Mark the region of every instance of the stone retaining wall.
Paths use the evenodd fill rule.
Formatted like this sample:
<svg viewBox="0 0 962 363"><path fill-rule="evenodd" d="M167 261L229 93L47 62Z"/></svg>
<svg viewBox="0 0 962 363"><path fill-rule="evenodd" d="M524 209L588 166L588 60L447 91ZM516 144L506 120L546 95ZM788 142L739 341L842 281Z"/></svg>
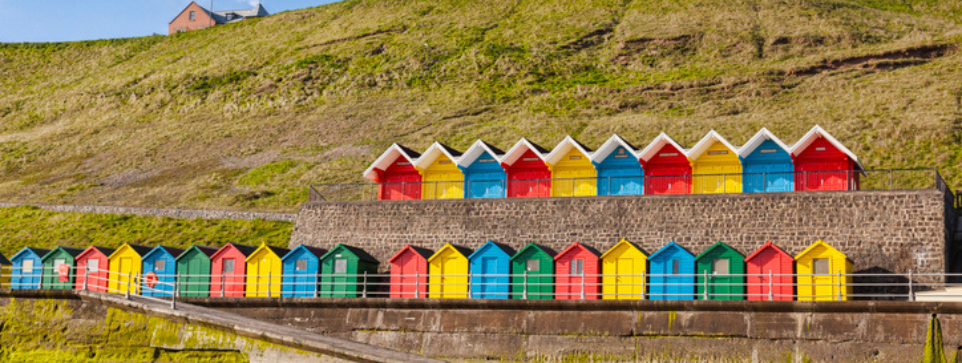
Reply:
<svg viewBox="0 0 962 363"><path fill-rule="evenodd" d="M27 206L33 206L41 209L59 212L73 212L102 214L135 215L166 217L182 219L229 219L248 220L261 219L265 220L294 222L297 214L255 212L210 210L170 209L111 206L73 205L55 205L20 203L6 203L0 202L0 208Z"/></svg>

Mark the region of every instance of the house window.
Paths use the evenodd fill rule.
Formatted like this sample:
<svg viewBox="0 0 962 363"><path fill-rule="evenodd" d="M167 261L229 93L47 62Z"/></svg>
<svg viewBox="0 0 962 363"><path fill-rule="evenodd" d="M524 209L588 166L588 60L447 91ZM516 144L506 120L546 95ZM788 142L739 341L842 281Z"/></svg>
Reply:
<svg viewBox="0 0 962 363"><path fill-rule="evenodd" d="M346 274L347 272L347 260L345 259L335 259L334 268L334 273L339 274Z"/></svg>
<svg viewBox="0 0 962 363"><path fill-rule="evenodd" d="M829 259L813 259L814 275L829 275Z"/></svg>
<svg viewBox="0 0 962 363"><path fill-rule="evenodd" d="M167 261L160 259L156 260L155 261L154 266L156 271L161 271L165 270L165 262Z"/></svg>
<svg viewBox="0 0 962 363"><path fill-rule="evenodd" d="M728 259L716 259L712 261L712 273L715 275L728 275L730 270L729 269L730 264Z"/></svg>
<svg viewBox="0 0 962 363"><path fill-rule="evenodd" d="M234 259L227 259L225 260L224 261L224 265L223 272L226 273L233 273L235 268L235 263Z"/></svg>
<svg viewBox="0 0 962 363"><path fill-rule="evenodd" d="M234 14L227 14L226 19L229 21L234 19Z"/></svg>
<svg viewBox="0 0 962 363"><path fill-rule="evenodd" d="M194 19L195 21L195 11L190 11L189 16L189 20L193 21Z"/></svg>
<svg viewBox="0 0 962 363"><path fill-rule="evenodd" d="M540 260L536 259L530 259L526 261L526 271L538 271L540 268Z"/></svg>
<svg viewBox="0 0 962 363"><path fill-rule="evenodd" d="M306 269L307 260L305 259L297 259L296 262L295 270L298 271L305 271Z"/></svg>
<svg viewBox="0 0 962 363"><path fill-rule="evenodd" d="M93 260L88 260L86 265L87 271L92 272L98 272L99 268L99 260L95 259L91 259Z"/></svg>
<svg viewBox="0 0 962 363"><path fill-rule="evenodd" d="M583 268L584 259L572 259L570 265L570 274L575 275L581 275L584 273Z"/></svg>

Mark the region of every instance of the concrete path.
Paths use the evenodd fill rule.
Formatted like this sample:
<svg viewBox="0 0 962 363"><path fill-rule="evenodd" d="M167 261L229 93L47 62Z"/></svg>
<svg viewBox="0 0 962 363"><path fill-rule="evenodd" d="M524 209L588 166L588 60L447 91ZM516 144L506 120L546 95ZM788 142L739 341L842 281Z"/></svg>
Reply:
<svg viewBox="0 0 962 363"><path fill-rule="evenodd" d="M273 343L297 349L318 353L356 362L444 362L439 360L432 359L348 340L325 336L299 329L269 323L221 311L178 302L173 310L170 303L132 295L129 300L122 295L85 291L74 291L82 300L93 301L108 306L158 317L177 322L206 326L230 332L241 336Z"/></svg>

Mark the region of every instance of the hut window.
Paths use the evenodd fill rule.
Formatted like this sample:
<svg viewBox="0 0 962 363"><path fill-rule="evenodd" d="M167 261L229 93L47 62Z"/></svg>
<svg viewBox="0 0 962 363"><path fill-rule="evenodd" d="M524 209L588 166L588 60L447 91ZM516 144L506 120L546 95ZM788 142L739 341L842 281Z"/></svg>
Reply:
<svg viewBox="0 0 962 363"><path fill-rule="evenodd" d="M776 149L760 149L760 153L766 154L771 153L776 153Z"/></svg>
<svg viewBox="0 0 962 363"><path fill-rule="evenodd" d="M680 268L680 261L676 259L674 260L672 260L672 274L679 274Z"/></svg>
<svg viewBox="0 0 962 363"><path fill-rule="evenodd" d="M626 154L619 154L614 156L615 159L619 159L628 158L628 155Z"/></svg>
<svg viewBox="0 0 962 363"><path fill-rule="evenodd" d="M536 271L540 270L540 260L536 259L528 259L526 262L526 271Z"/></svg>
<svg viewBox="0 0 962 363"><path fill-rule="evenodd" d="M523 158L522 161L536 161L539 159L537 158Z"/></svg>
<svg viewBox="0 0 962 363"><path fill-rule="evenodd" d="M407 166L412 164L409 162L399 162L397 163L396 164L396 165L401 166Z"/></svg>
<svg viewBox="0 0 962 363"><path fill-rule="evenodd" d="M582 259L572 259L570 265L570 274L573 275L581 275L584 273L583 266L584 260Z"/></svg>
<svg viewBox="0 0 962 363"><path fill-rule="evenodd" d="M819 275L829 275L829 259L813 259L813 266L814 274Z"/></svg>
<svg viewBox="0 0 962 363"><path fill-rule="evenodd" d="M334 273L345 274L347 273L347 260L345 259L335 259L334 264Z"/></svg>
<svg viewBox="0 0 962 363"><path fill-rule="evenodd" d="M451 161L449 160L442 160L438 162L440 163L438 164L451 164Z"/></svg>
<svg viewBox="0 0 962 363"><path fill-rule="evenodd" d="M308 260L304 259L297 259L296 262L295 270L298 271L305 271L307 268L306 264Z"/></svg>
<svg viewBox="0 0 962 363"><path fill-rule="evenodd" d="M579 160L583 157L579 156L570 156L569 159L572 160Z"/></svg>
<svg viewBox="0 0 962 363"><path fill-rule="evenodd" d="M625 153L625 149L620 147L619 146L617 154L618 153L620 155L624 155Z"/></svg>
<svg viewBox="0 0 962 363"><path fill-rule="evenodd" d="M728 154L728 151L726 150L724 151L708 151L708 155L721 155Z"/></svg>
<svg viewBox="0 0 962 363"><path fill-rule="evenodd" d="M680 154L676 153L660 153L659 156L662 157L672 157L677 156Z"/></svg>
<svg viewBox="0 0 962 363"><path fill-rule="evenodd" d="M234 259L227 259L225 260L224 261L224 265L223 272L226 273L233 273L235 269L235 263Z"/></svg>
<svg viewBox="0 0 962 363"><path fill-rule="evenodd" d="M824 147L816 147L815 150L818 151L824 151L827 149Z"/></svg>
<svg viewBox="0 0 962 363"><path fill-rule="evenodd" d="M725 275L729 274L729 260L725 259L716 259L712 261L712 273L716 275Z"/></svg>
<svg viewBox="0 0 962 363"><path fill-rule="evenodd" d="M497 161L493 159L492 159L481 159L477 161L480 163L492 163Z"/></svg>
<svg viewBox="0 0 962 363"><path fill-rule="evenodd" d="M53 265L58 271L60 266L66 263L67 262L63 259L55 259Z"/></svg>
<svg viewBox="0 0 962 363"><path fill-rule="evenodd" d="M155 270L165 270L165 260L161 259L157 259L159 260L155 260L154 266L155 268Z"/></svg>
<svg viewBox="0 0 962 363"><path fill-rule="evenodd" d="M22 264L22 269L21 273L31 273L33 272L33 268L34 262L32 259L25 259Z"/></svg>
<svg viewBox="0 0 962 363"><path fill-rule="evenodd" d="M92 259L87 261L86 267L87 271L92 272L97 272L99 269L99 260L95 259Z"/></svg>

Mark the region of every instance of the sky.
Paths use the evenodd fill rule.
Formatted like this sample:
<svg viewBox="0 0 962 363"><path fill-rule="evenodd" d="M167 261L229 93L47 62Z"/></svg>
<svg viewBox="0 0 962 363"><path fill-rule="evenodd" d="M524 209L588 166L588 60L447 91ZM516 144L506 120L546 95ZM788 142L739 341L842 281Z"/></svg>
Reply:
<svg viewBox="0 0 962 363"><path fill-rule="evenodd" d="M155 34L167 34L167 24L192 1L189 0L0 0L0 43L19 42L42 42L87 40L144 36ZM333 2L337 0L260 0L265 8L272 14L287 10L306 8ZM252 8L259 0L214 0L214 10L223 10ZM210 8L211 0L198 0L198 4L206 8Z"/></svg>

